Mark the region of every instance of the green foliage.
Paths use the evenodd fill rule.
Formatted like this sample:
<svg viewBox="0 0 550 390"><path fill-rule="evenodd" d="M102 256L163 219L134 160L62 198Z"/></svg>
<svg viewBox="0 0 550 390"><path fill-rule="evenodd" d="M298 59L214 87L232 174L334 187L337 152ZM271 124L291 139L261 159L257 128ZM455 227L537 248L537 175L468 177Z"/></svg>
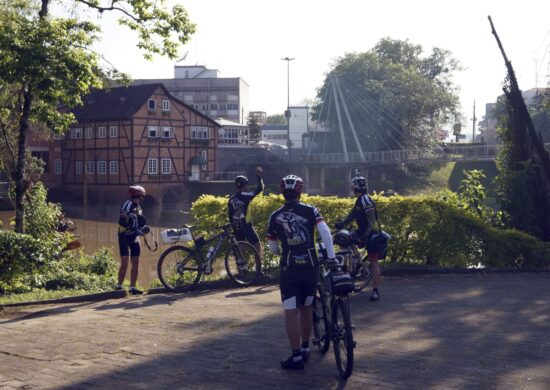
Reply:
<svg viewBox="0 0 550 390"><path fill-rule="evenodd" d="M250 112L246 118L249 129L250 140L256 142L260 140L260 127L261 127L256 116L251 112Z"/></svg>
<svg viewBox="0 0 550 390"><path fill-rule="evenodd" d="M455 116L459 110L459 101L456 88L452 81L453 73L459 69L457 61L452 58L450 52L435 47L428 56L423 56L423 47L408 42L386 38L379 41L373 49L363 53L349 53L338 59L328 75L317 96L319 102L313 109L313 118L328 125L329 128L338 128L336 108L334 97L332 80L336 79L342 93L363 150L382 150L423 147L432 146L438 142L437 133L440 124ZM339 132L334 131L327 134L327 150L342 152L342 148ZM351 137L351 129L345 128L346 137ZM349 152L356 152L353 145L348 145Z"/></svg>
<svg viewBox="0 0 550 390"><path fill-rule="evenodd" d="M267 116L266 120L266 124L269 125L286 125L287 123L287 119L284 114L273 114L275 115L271 115Z"/></svg>
<svg viewBox="0 0 550 390"><path fill-rule="evenodd" d="M410 197L374 195L382 228L392 235L388 251L388 261L403 264L419 264L432 266L465 268L480 265L490 267L507 267L516 266L515 260L519 257L524 259L522 264L523 268L550 267L550 245L524 233L513 230L493 227L487 220L480 218L477 212L464 207L459 195L447 190L433 197L422 196ZM227 198L204 195L193 204L192 212L201 232L211 232L217 226L227 222ZM349 212L354 205L355 199L303 195L302 201L316 206L330 226ZM251 211L254 224L264 243L269 215L284 203L282 196L273 194L268 196L259 196L251 203ZM265 248L264 266L276 266L278 259Z"/></svg>

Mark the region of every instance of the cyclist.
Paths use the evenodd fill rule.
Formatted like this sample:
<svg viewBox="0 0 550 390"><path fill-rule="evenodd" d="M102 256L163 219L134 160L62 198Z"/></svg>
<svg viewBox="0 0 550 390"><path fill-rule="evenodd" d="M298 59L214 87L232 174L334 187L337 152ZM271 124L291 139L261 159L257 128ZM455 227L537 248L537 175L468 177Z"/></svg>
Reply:
<svg viewBox="0 0 550 390"><path fill-rule="evenodd" d="M249 204L257 195L263 191L265 187L262 178L262 167L256 167L257 187L253 192L246 192L246 186L248 182L248 177L240 175L235 178L236 193L229 198L228 205L228 212L229 222L232 223L235 230L235 236L238 241L249 241L256 249L261 259L262 253L261 246L259 237L255 229L252 224L251 219Z"/></svg>
<svg viewBox="0 0 550 390"><path fill-rule="evenodd" d="M316 208L312 206L299 202L303 187L303 181L299 176L289 175L283 178L280 184L282 193L285 199L285 204L270 216L268 227L268 239L269 249L276 254L281 254L280 263L280 286L282 303L285 315L286 330L292 351L292 355L280 362L283 369L301 369L309 356L309 343L313 323L312 310L319 270L319 264L314 243L314 227L317 227L327 251L329 261L336 261L334 252L332 239L329 228ZM282 254L279 247L279 240L282 244Z"/></svg>
<svg viewBox="0 0 550 390"><path fill-rule="evenodd" d="M354 193L357 198L354 207L344 220L335 224L336 228L340 229L355 219L358 228L356 232L359 239L366 244L369 260L373 274L373 289L370 296L370 301L377 301L380 296L379 289L381 282L381 273L378 258L383 258L386 252L387 246L386 236L382 234L379 223L375 204L371 197L367 194L367 180L362 176L357 176L352 179L351 184Z"/></svg>
<svg viewBox="0 0 550 390"><path fill-rule="evenodd" d="M124 202L121 208L119 218L119 226L118 237L121 262L118 275L118 284L115 289L120 291L125 277L129 259L131 260L131 268L129 293L133 295L143 294L143 291L137 289L136 286L140 253L140 245L139 236L149 233L150 229L146 224L146 221L143 215L141 207L146 193L144 187L137 185L133 185L129 187L130 199Z"/></svg>

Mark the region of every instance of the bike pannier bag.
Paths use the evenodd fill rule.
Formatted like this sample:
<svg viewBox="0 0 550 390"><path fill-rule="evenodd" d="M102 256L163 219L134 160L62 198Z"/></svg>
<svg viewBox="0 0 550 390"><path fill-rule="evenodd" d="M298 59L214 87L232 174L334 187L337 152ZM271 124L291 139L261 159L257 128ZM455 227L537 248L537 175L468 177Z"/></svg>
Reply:
<svg viewBox="0 0 550 390"><path fill-rule="evenodd" d="M331 272L327 277L326 281L327 281L328 286L327 286L334 295L345 295L350 293L354 291L354 282L352 278L349 273L337 273Z"/></svg>

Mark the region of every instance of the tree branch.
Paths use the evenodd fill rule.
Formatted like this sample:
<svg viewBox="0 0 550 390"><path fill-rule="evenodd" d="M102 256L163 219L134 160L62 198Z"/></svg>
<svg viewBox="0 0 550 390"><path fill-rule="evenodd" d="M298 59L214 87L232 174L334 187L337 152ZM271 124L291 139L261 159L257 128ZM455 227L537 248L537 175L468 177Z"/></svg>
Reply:
<svg viewBox="0 0 550 390"><path fill-rule="evenodd" d="M85 5L89 7L97 10L101 13L105 11L119 11L123 13L136 22L142 24L143 26L143 21L132 14L125 9L124 8L115 6L115 1L112 1L110 7L102 7L98 5L96 5L86 0L76 0L76 1Z"/></svg>

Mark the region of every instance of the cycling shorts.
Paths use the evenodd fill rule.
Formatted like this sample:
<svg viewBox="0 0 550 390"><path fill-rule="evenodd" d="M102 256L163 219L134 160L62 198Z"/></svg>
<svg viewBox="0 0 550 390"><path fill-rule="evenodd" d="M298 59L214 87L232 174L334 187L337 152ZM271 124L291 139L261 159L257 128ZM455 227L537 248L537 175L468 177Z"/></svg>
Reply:
<svg viewBox="0 0 550 390"><path fill-rule="evenodd" d="M312 304L316 289L319 270L317 268L301 269L282 267L280 275L280 287L282 304L285 310L297 309L302 305L308 306Z"/></svg>
<svg viewBox="0 0 550 390"><path fill-rule="evenodd" d="M255 229L251 223L244 223L235 229L235 236L238 241L247 241L253 245L257 244L260 240L258 234Z"/></svg>
<svg viewBox="0 0 550 390"><path fill-rule="evenodd" d="M136 257L140 256L140 244L139 239L137 239L135 235L129 235L124 232L118 234L119 248L120 252L120 256L123 257L127 256Z"/></svg>
<svg viewBox="0 0 550 390"><path fill-rule="evenodd" d="M366 245L367 251L369 255L378 255L378 259L383 259L386 257L388 244L387 239L385 235L380 233L371 233L366 239Z"/></svg>

